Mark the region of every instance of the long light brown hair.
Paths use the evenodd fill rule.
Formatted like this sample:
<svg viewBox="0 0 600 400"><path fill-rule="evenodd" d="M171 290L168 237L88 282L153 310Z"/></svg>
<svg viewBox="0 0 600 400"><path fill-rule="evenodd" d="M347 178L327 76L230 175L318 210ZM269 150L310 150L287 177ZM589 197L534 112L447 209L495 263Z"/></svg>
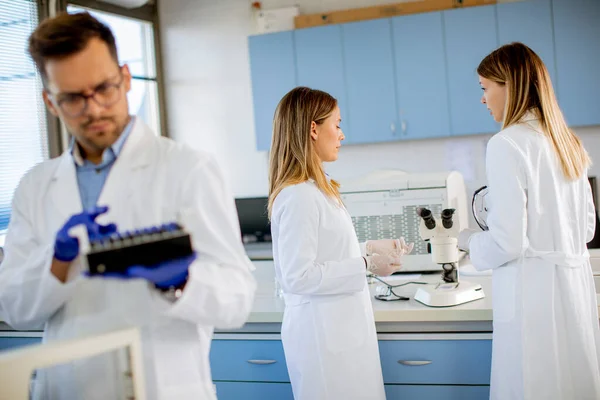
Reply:
<svg viewBox="0 0 600 400"><path fill-rule="evenodd" d="M321 191L341 203L339 191L340 184L333 180L328 180L323 169L322 163L315 150L311 135L311 123L322 124L333 112L337 104L337 100L326 92L303 87L297 87L289 92L282 98L277 107L274 116L272 141L270 153L269 178L269 200L268 204L269 218L271 215L273 204L277 196L285 187L305 182L312 179Z"/></svg>
<svg viewBox="0 0 600 400"><path fill-rule="evenodd" d="M502 85L506 85L507 91L507 99L504 112L503 129L520 122L527 112L533 112L540 122L544 133L549 139L559 159L563 173L567 179L574 180L580 177L592 163L579 138L567 125L557 102L548 71L541 59L534 51L522 43L515 42L498 48L483 59L477 68L477 72L480 76Z"/></svg>

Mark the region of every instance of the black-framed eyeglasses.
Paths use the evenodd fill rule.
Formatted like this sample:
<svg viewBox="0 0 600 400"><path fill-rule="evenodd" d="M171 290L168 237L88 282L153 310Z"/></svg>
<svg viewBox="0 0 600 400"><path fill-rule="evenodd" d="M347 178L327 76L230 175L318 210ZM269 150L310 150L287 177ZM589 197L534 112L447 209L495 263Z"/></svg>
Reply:
<svg viewBox="0 0 600 400"><path fill-rule="evenodd" d="M107 108L117 103L121 97L121 92L120 88L124 81L124 76L121 69L119 73L120 78L119 82L106 81L94 88L92 94L74 93L49 93L48 97L64 114L72 118L80 117L84 114L88 107L89 98L93 100L100 106Z"/></svg>

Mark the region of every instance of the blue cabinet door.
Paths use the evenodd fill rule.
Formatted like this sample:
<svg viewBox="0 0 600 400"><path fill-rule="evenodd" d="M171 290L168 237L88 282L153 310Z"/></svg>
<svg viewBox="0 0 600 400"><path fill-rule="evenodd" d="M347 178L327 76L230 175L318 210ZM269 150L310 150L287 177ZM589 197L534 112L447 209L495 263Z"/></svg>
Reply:
<svg viewBox="0 0 600 400"><path fill-rule="evenodd" d="M553 0L553 16L554 24L558 95L560 105L568 124L573 126L596 125L600 124L600 81L599 77L600 65L600 0Z"/></svg>
<svg viewBox="0 0 600 400"><path fill-rule="evenodd" d="M266 400L270 399L277 400L294 400L291 384L287 383L266 383L244 382L215 382L218 400Z"/></svg>
<svg viewBox="0 0 600 400"><path fill-rule="evenodd" d="M554 85L556 81L552 19L551 4L551 0L531 0L527 1L523 1L499 4L497 6L497 20L498 26L499 44L502 45L514 42L521 42L528 46L540 56L549 72Z"/></svg>
<svg viewBox="0 0 600 400"><path fill-rule="evenodd" d="M391 21L387 19L373 20L342 25L342 32L344 59L346 74L349 119L352 138L348 137L348 141L354 143L367 143L382 142L397 139L397 107L396 102L393 57L391 38Z"/></svg>
<svg viewBox="0 0 600 400"><path fill-rule="evenodd" d="M477 67L484 57L499 46L496 28L496 6L480 6L461 9L450 10L443 12L445 28L445 40L448 74L450 116L453 135L460 135L490 133L499 131L499 126L493 119L485 105L481 104L482 91L478 82Z"/></svg>
<svg viewBox="0 0 600 400"><path fill-rule="evenodd" d="M421 340L409 341L405 340L393 341L379 340L379 346L383 377L386 384L429 384L452 385L489 385L491 372L491 359L492 345L491 340Z"/></svg>
<svg viewBox="0 0 600 400"><path fill-rule="evenodd" d="M290 381L288 374L282 342L278 340L213 340L211 345L210 360L213 381L233 381L286 382Z"/></svg>
<svg viewBox="0 0 600 400"><path fill-rule="evenodd" d="M327 92L337 99L342 119L341 127L347 137L344 143L350 143L352 139L352 134L349 126L350 116L347 112L347 100L342 43L341 25L332 25L307 29L302 29L295 31L295 46L297 77L297 86L305 86Z"/></svg>
<svg viewBox="0 0 600 400"><path fill-rule="evenodd" d="M392 20L399 119L399 136L404 139L411 139L449 136L450 132L448 93L444 47L442 16L441 12L396 17Z"/></svg>
<svg viewBox="0 0 600 400"><path fill-rule="evenodd" d="M449 386L427 385L417 386L419 385L385 385L386 396L387 400L406 400L410 399L427 400L489 400L489 386Z"/></svg>
<svg viewBox="0 0 600 400"><path fill-rule="evenodd" d="M251 77L254 112L256 141L258 150L266 150L270 148L272 132L272 122L276 107L283 96L290 90L295 87L296 81L293 31L275 33L248 37L249 46Z"/></svg>

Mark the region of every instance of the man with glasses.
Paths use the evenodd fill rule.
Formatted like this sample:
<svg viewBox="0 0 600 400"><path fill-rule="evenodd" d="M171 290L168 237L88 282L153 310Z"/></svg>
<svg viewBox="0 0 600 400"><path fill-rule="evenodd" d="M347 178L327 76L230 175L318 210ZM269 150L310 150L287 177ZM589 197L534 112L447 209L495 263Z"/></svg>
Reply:
<svg viewBox="0 0 600 400"><path fill-rule="evenodd" d="M155 136L140 119L129 115L127 97L132 78L127 65L119 66L114 36L107 27L86 13L64 14L42 22L30 37L29 50L44 83L43 98L51 113L62 121L73 138L70 149L60 157L35 166L22 180L14 196L12 214L5 245L5 258L0 267L0 304L10 325L17 329L37 329L44 325L44 342L70 339L133 326L141 327L148 399L215 399L208 358L213 328L241 327L249 314L256 285L242 243L233 199L213 158L165 138ZM174 221L182 224L191 236L195 255L147 267L133 266L119 277L86 277L82 261L80 239L74 229L85 227L90 239L106 237L118 231L131 231ZM124 357L109 355L37 372L35 397L45 399L123 399L130 373Z"/></svg>

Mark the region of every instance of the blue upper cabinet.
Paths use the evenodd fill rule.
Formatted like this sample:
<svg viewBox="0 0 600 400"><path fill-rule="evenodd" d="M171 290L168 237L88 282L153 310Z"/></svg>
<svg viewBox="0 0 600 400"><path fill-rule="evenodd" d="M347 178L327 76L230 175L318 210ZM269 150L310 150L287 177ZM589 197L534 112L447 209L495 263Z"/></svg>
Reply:
<svg viewBox="0 0 600 400"><path fill-rule="evenodd" d="M596 0L553 0L553 8L557 77L557 90L560 105L568 124L572 126L593 125L600 124L600 1Z"/></svg>
<svg viewBox="0 0 600 400"><path fill-rule="evenodd" d="M451 116L451 131L453 135L477 134L497 132L500 128L489 113L485 105L481 104L482 91L478 82L477 67L484 57L499 46L496 27L496 6L480 6L446 11L443 12L445 28L445 38L449 94L449 101Z"/></svg>
<svg viewBox="0 0 600 400"><path fill-rule="evenodd" d="M341 25L332 25L308 29L295 30L295 43L297 78L297 86L305 86L327 92L337 99L340 108L342 119L341 127L347 136L346 143L352 142L352 135L349 126L350 117L346 110L347 99L343 57Z"/></svg>
<svg viewBox="0 0 600 400"><path fill-rule="evenodd" d="M293 31L274 33L249 37L249 45L251 76L256 136L258 150L268 150L271 144L273 116L278 103L287 92L296 86L294 43Z"/></svg>
<svg viewBox="0 0 600 400"><path fill-rule="evenodd" d="M399 139L397 127L397 107L396 102L392 44L391 39L391 24L389 19L374 20L347 24L342 25L343 52L346 75L348 104L346 108L349 115L341 117L349 120L352 138L348 137L348 142L357 143L370 143L387 141Z"/></svg>
<svg viewBox="0 0 600 400"><path fill-rule="evenodd" d="M531 0L498 4L497 9L499 44L502 45L514 42L521 42L529 47L539 55L549 71L553 84L556 85L556 75L553 40L552 41L553 34L551 4L550 0Z"/></svg>
<svg viewBox="0 0 600 400"><path fill-rule="evenodd" d="M450 127L447 80L442 17L442 13L438 12L398 17L392 19L399 120L399 137L409 139L436 137L450 136Z"/></svg>

